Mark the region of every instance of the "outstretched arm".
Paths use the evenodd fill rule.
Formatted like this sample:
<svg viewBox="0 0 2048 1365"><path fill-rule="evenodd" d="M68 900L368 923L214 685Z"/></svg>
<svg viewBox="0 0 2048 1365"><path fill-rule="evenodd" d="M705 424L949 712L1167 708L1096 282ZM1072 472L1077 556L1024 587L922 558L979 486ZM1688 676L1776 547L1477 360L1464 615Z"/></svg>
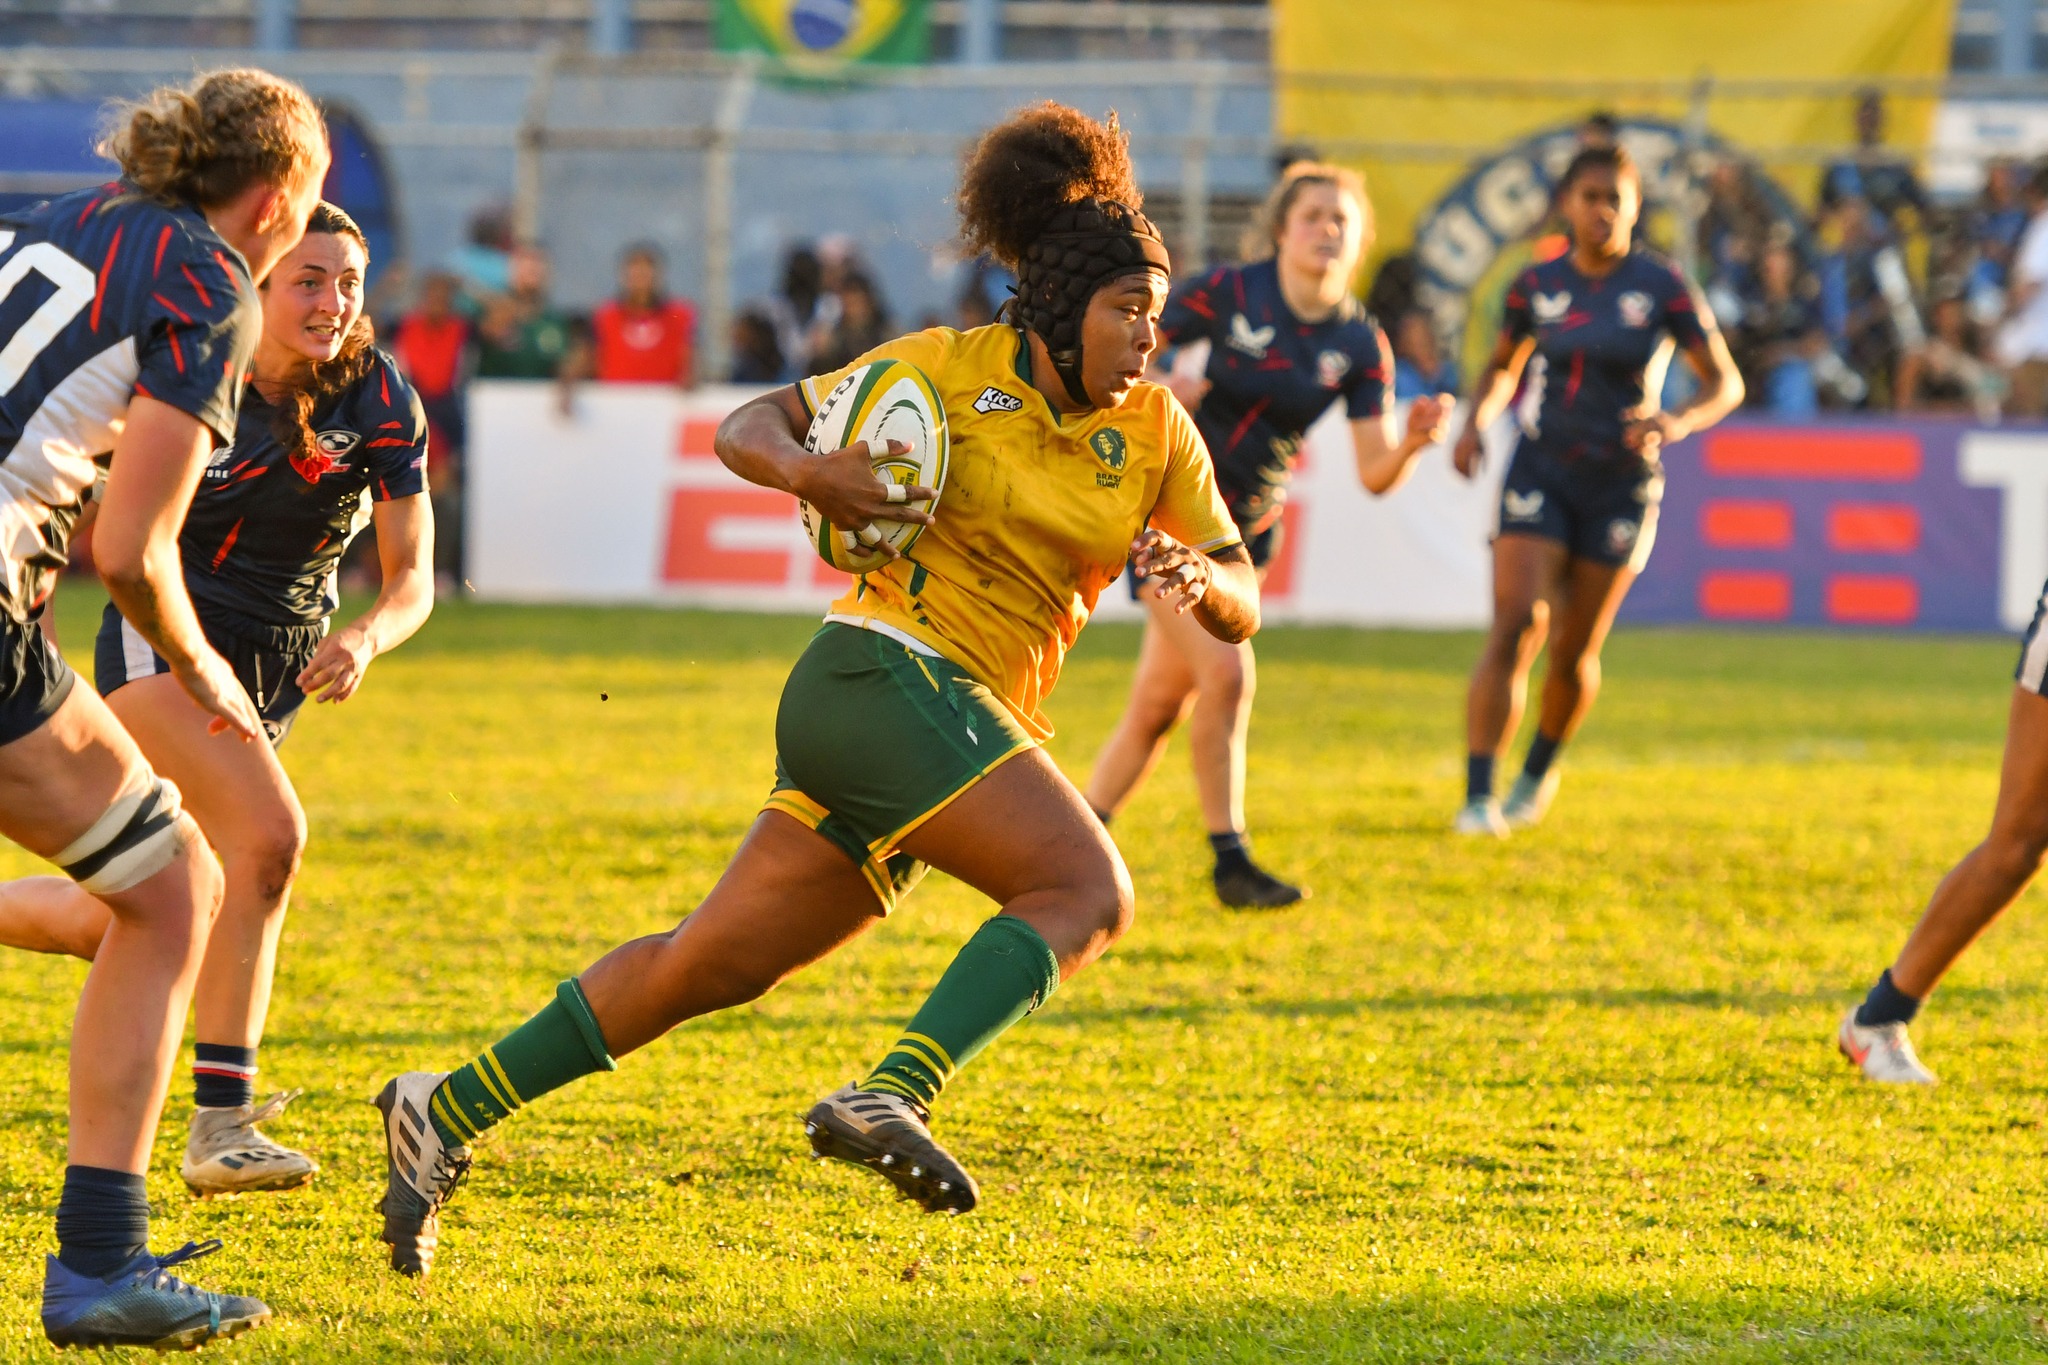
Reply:
<svg viewBox="0 0 2048 1365"><path fill-rule="evenodd" d="M374 605L353 622L325 638L296 681L305 694L325 703L346 700L358 687L371 661L409 638L427 620L434 603L433 567L434 527L430 501L425 492L375 503L372 512L383 584Z"/></svg>
<svg viewBox="0 0 2048 1365"><path fill-rule="evenodd" d="M1399 488L1408 478L1421 451L1442 442L1457 401L1453 393L1417 396L1410 408L1405 434L1397 434L1391 408L1374 417L1355 419L1351 424L1357 468L1361 484L1374 496L1382 496Z"/></svg>

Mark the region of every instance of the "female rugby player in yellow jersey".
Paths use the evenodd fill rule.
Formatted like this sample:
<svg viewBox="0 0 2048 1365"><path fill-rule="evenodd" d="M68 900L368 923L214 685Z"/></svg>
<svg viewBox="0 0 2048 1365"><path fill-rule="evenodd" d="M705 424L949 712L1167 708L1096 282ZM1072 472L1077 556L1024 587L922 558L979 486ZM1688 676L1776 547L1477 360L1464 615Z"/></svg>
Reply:
<svg viewBox="0 0 2048 1365"><path fill-rule="evenodd" d="M1133 919L1130 879L1102 824L1038 745L1051 732L1042 710L1067 650L1129 555L1141 580L1222 640L1244 640L1258 628L1257 583L1192 420L1165 389L1143 382L1169 280L1166 249L1144 216L1121 132L1050 103L1021 113L986 134L966 164L958 199L965 243L1016 268L1021 286L1004 322L965 333L935 328L874 351L919 365L939 392L952 434L945 496L931 515L891 502L863 447L812 457L800 445L815 406L841 376L819 376L741 407L719 428L719 456L749 481L795 493L849 531L882 519L929 523L909 554L863 577L836 605L789 677L778 718L776 787L721 880L677 930L626 943L568 982L540 1013L454 1074L408 1072L380 1095L389 1161L384 1232L396 1270L424 1275L436 1248L438 1211L469 1164L469 1143L524 1104L645 1045L689 1018L744 1003L873 926L930 865L952 874L999 902L877 1067L814 1106L805 1125L815 1152L871 1166L929 1211L966 1212L979 1198L974 1180L930 1136L928 1107L959 1067L1109 947Z"/></svg>

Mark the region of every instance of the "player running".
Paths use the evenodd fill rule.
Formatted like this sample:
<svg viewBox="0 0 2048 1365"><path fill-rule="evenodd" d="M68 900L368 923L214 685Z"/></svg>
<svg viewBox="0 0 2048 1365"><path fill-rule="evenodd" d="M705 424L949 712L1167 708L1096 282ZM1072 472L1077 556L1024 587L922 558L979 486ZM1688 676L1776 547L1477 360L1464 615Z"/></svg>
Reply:
<svg viewBox="0 0 2048 1365"><path fill-rule="evenodd" d="M1303 162L1290 167L1269 196L1261 221L1273 254L1249 266L1220 268L1174 292L1160 320L1160 333L1170 344L1207 349L1203 374L1168 381L1192 413L1215 463L1217 482L1261 578L1279 550L1286 490L1308 428L1340 399L1350 421L1359 478L1377 496L1401 485L1422 449L1442 439L1454 397L1421 397L1412 405L1405 434L1397 432L1389 404L1391 351L1381 330L1349 291L1370 240L1370 208L1359 175L1339 167ZM1089 803L1107 824L1161 759L1172 730L1186 718L1202 813L1214 858L1213 883L1224 905L1274 909L1296 903L1305 893L1253 863L1247 846L1244 807L1246 746L1255 682L1253 646L1217 638L1167 602L1152 597L1130 703L1097 761L1086 790Z"/></svg>
<svg viewBox="0 0 2048 1365"><path fill-rule="evenodd" d="M220 750L240 750L261 735L261 721L230 666L201 633L179 571L178 526L213 449L234 439L237 404L260 331L254 286L301 237L329 160L320 113L300 88L259 71L221 71L131 106L103 149L123 170L123 181L0 217L0 674L0 833L59 866L112 912L78 1005L72 1040L68 1166L56 1217L59 1252L46 1260L41 1320L54 1345L192 1347L267 1322L270 1310L255 1298L209 1293L175 1278L171 1269L220 1248L218 1240L152 1256L144 1173L208 930L223 893L219 868L172 782L157 774L98 694L81 686L36 624L80 513L102 469L107 478L96 536L96 562L111 597L169 669Z"/></svg>
<svg viewBox="0 0 2048 1365"><path fill-rule="evenodd" d="M835 605L788 678L777 722L777 782L718 886L677 929L623 945L559 988L550 1005L454 1074L406 1072L382 1090L389 1169L383 1232L396 1270L426 1274L436 1247L438 1213L470 1163L472 1143L519 1108L702 1014L743 1004L874 926L932 865L983 891L1003 907L974 933L900 1037L873 1069L812 1107L805 1128L815 1152L871 1167L930 1212L967 1212L979 1199L975 1181L930 1135L929 1108L959 1069L1128 929L1134 908L1128 873L1106 831L1040 746L1051 731L1041 707L1097 598L1133 559L1139 579L1225 640L1244 640L1258 628L1258 588L1192 421L1164 388L1143 382L1170 280L1166 247L1143 214L1122 132L1051 103L1021 112L985 135L967 161L958 197L965 243L1019 272L1010 320L963 333L934 328L871 352L917 364L937 386L952 433L947 487L936 517L892 501L861 446L813 457L800 445L818 405L842 375L819 376L746 404L720 426L716 449L737 474L812 502L843 530L879 520L929 523L910 555L865 575Z"/></svg>
<svg viewBox="0 0 2048 1365"><path fill-rule="evenodd" d="M2023 893L2048 856L2048 587L2044 593L2024 639L2011 700L1999 788L1988 836L1944 877L1893 964L1880 975L1863 1002L1843 1018L1836 1037L1839 1050L1873 1082L1934 1085L1938 1079L1919 1059L1907 1032L1920 1007L1961 955Z"/></svg>
<svg viewBox="0 0 2048 1365"><path fill-rule="evenodd" d="M432 518L425 487L426 427L421 405L388 356L375 348L363 308L368 246L359 227L341 210L323 202L314 209L305 237L260 286L263 331L232 445L221 449L205 469L178 541L186 586L208 641L228 660L257 709L270 745L223 745L208 734L208 716L177 684L163 655L110 603L103 616L95 657L97 689L158 771L176 783L223 865L227 885L196 988L195 1107L181 1174L195 1194L297 1189L319 1169L311 1157L277 1143L255 1126L281 1112L291 1092L255 1105L254 1081L287 901L305 839L304 810L275 753L309 694L337 703L355 692L371 660L413 634L432 608ZM110 921L107 906L67 878L41 877L0 884L0 944L93 958ZM377 602L348 626L329 635L337 565L354 534L373 521L385 578Z"/></svg>
<svg viewBox="0 0 2048 1365"><path fill-rule="evenodd" d="M1480 435L1502 412L1527 372L1518 414L1521 433L1504 484L1494 541L1494 620L1468 690L1468 797L1454 824L1459 833L1500 836L1541 821L1561 780L1556 758L1591 708L1599 687L1601 647L1623 598L1651 552L1662 489L1660 449L1717 422L1742 402L1743 384L1709 310L1674 264L1632 242L1642 197L1639 172L1624 148L1607 146L1580 150L1564 171L1557 199L1573 240L1569 253L1525 269L1508 292L1501 337L1473 392L1473 408L1453 452L1454 465L1469 479L1482 459ZM1547 635L1550 652L1536 734L1504 807L1494 796L1494 766L1519 725L1530 672ZM1661 411L1658 394L1674 343L1702 381L1697 397L1677 412Z"/></svg>

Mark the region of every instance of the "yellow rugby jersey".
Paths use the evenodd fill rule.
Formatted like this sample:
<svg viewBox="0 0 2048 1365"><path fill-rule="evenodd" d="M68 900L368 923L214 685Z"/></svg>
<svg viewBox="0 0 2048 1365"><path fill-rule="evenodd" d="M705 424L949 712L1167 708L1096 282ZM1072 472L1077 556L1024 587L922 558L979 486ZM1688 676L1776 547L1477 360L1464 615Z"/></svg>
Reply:
<svg viewBox="0 0 2048 1365"><path fill-rule="evenodd" d="M1009 325L995 324L963 333L942 327L896 339L837 372L803 380L798 388L810 413L850 370L873 359L893 358L916 365L930 378L943 404L950 433L949 471L934 516L906 557L865 575L831 609L832 617L891 628L957 662L996 693L1035 739L1043 741L1053 733L1041 710L1070 649L1102 593L1123 572L1131 540L1149 523L1187 545L1212 552L1240 541L1214 479L1210 457L1192 420L1166 389L1141 381L1118 409L1060 417L1026 378L1031 358L1023 334Z"/></svg>

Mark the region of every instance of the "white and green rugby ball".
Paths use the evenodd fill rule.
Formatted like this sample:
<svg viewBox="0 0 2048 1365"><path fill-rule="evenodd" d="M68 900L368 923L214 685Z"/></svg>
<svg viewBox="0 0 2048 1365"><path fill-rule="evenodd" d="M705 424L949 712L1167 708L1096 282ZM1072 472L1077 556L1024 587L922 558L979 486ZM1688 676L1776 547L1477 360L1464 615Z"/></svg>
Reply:
<svg viewBox="0 0 2048 1365"><path fill-rule="evenodd" d="M896 359L879 359L857 367L844 377L819 405L804 441L806 451L820 456L866 441L875 475L891 484L928 487L943 493L950 441L945 413L931 380L915 365ZM836 528L815 506L800 502L802 521L807 538L825 563L844 572L861 575L889 562L884 545L906 555L925 527L913 522L876 521L868 530L866 543L859 533ZM887 441L908 445L909 454L889 455ZM930 511L937 507L937 500L907 503L911 509Z"/></svg>

